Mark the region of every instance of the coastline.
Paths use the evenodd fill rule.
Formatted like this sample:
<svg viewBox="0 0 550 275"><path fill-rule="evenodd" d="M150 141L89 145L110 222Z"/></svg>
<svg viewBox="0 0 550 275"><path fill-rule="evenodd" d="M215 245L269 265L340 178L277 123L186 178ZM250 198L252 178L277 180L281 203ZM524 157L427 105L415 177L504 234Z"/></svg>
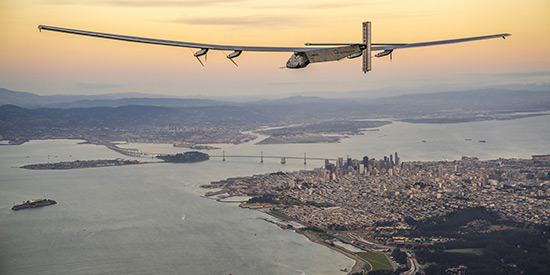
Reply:
<svg viewBox="0 0 550 275"><path fill-rule="evenodd" d="M487 115L483 115L475 114L463 116L440 116L442 117L432 116L417 117L402 119L396 119L396 121L415 124L445 124L466 123L475 122L497 120L495 121L510 120L550 115L550 113L546 111L542 112L523 112L501 113Z"/></svg>
<svg viewBox="0 0 550 275"><path fill-rule="evenodd" d="M372 265L370 263L353 252L332 243L328 243L320 237L315 232L308 230L306 226L299 222L292 219L286 220L272 213L264 207L242 207L246 204L240 204L239 207L253 210L257 210L271 216L267 218L261 218L265 221L276 225L285 230L292 230L296 233L304 236L311 242L322 245L347 257L355 261L353 267L346 273L349 275L359 273L365 274L373 269ZM224 196L223 199L216 198L216 201L221 202L238 202L229 200L233 197L240 197L238 196ZM207 195L211 192L207 192L203 197L207 198L216 197L220 195L219 193ZM335 239L343 243L344 241L334 236ZM228 199L229 201L223 201Z"/></svg>
<svg viewBox="0 0 550 275"><path fill-rule="evenodd" d="M311 241L311 242L319 244L329 248L342 254L346 256L355 261L355 263L351 270L347 274L351 275L359 272L366 273L372 270L372 265L367 261L363 259L357 255L343 248L336 245L330 245L325 242L312 232L308 231L302 231L300 232L296 232L303 235Z"/></svg>
<svg viewBox="0 0 550 275"><path fill-rule="evenodd" d="M262 211L262 208L247 208L252 209L259 210L271 216L270 218L264 218L263 220L277 225L281 228L286 230L289 229L294 230L295 233L305 236L308 240L312 242L317 244L322 245L330 249L342 254L347 257L355 261L355 263L351 269L349 270L347 274L366 273L373 269L370 263L353 252L348 250L333 243L328 243L323 239L316 233L312 231L308 230L306 226L297 221L291 220L285 220L267 211ZM334 237L337 241L344 242L340 238Z"/></svg>
<svg viewBox="0 0 550 275"><path fill-rule="evenodd" d="M301 135L283 136L270 136L256 143L256 145L261 145L282 144L302 144L331 143L339 143L344 136L329 136L306 134Z"/></svg>

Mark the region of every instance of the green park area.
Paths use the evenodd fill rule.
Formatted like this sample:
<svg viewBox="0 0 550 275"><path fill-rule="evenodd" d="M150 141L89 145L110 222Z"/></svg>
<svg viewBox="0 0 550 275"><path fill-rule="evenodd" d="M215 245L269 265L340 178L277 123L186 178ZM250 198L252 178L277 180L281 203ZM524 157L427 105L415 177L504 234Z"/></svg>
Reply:
<svg viewBox="0 0 550 275"><path fill-rule="evenodd" d="M471 254L481 256L483 255L483 249L481 248L464 248L462 249L449 249L443 251L445 252L450 253L454 253Z"/></svg>
<svg viewBox="0 0 550 275"><path fill-rule="evenodd" d="M381 270L389 270L393 271L393 267L392 266L384 254L373 252L358 252L357 255L369 262L372 266L372 271Z"/></svg>
<svg viewBox="0 0 550 275"><path fill-rule="evenodd" d="M277 210L272 210L267 214L269 214L284 221L291 221L292 219L281 212Z"/></svg>

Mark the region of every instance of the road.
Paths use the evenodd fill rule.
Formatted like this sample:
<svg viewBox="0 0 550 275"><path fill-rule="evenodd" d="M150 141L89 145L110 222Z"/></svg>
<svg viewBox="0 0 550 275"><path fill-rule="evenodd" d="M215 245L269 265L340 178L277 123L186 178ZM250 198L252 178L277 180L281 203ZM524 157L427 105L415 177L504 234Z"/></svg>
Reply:
<svg viewBox="0 0 550 275"><path fill-rule="evenodd" d="M404 272L403 274L410 275L416 274L416 273L421 271L420 266L413 254L410 252L406 252L407 256L407 259L410 266L410 269Z"/></svg>

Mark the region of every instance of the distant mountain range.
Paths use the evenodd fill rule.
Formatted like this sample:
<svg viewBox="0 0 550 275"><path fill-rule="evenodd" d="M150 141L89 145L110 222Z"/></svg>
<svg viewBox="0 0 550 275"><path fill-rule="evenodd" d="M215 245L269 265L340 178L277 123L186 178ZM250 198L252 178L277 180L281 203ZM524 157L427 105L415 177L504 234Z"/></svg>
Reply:
<svg viewBox="0 0 550 275"><path fill-rule="evenodd" d="M336 99L316 97L297 96L273 100L265 100L246 102L232 102L207 99L134 97L144 94L124 94L97 96L69 96L65 95L41 96L30 93L18 92L0 89L0 139L13 140L56 138L79 138L103 142L107 140L123 140L154 139L161 141L186 140L200 134L202 139L227 140L226 138L241 138L241 131L256 129L262 126L282 126L296 124L309 125L329 121L337 123L357 119L387 118L416 123L454 123L494 119L512 119L522 117L522 114L511 114L517 112L533 112L550 111L550 92L495 90L482 90L428 94L406 95L373 99ZM129 98L118 98L122 96L132 96Z"/></svg>
<svg viewBox="0 0 550 275"><path fill-rule="evenodd" d="M92 95L57 95L41 96L33 93L13 91L6 89L0 88L0 106L8 104L29 108L38 108L42 107L53 108L77 108L100 107L115 107L131 105L159 106L168 107L188 107L211 106L222 105L226 103L220 101L207 99L185 98L171 97L166 95L162 95L138 93L123 93Z"/></svg>
<svg viewBox="0 0 550 275"><path fill-rule="evenodd" d="M460 110L464 111L473 110L548 110L550 103L550 91L531 91L496 89L490 89L437 93L412 94L372 99L362 98L331 98L311 96L294 96L277 99L248 101L234 101L198 98L171 97L166 95L160 95L137 93L126 93L95 95L59 95L41 96L33 93L12 91L0 87L0 106L9 104L27 108L59 108L63 109L76 108L107 107L117 107L133 105L178 108L224 106L286 106L306 105L310 107L321 106L331 109L335 107L345 107L353 109L354 106L359 106L373 108L377 110L383 106L394 108L404 108L408 109L412 107L422 108L428 111L445 110Z"/></svg>

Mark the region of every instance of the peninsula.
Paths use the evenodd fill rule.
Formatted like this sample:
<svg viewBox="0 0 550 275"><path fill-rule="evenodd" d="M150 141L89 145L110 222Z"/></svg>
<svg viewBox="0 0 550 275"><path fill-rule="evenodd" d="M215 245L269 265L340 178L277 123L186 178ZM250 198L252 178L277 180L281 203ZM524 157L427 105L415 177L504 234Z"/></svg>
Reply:
<svg viewBox="0 0 550 275"><path fill-rule="evenodd" d="M408 260L399 261L386 269L392 272L398 269L413 274L424 268L436 274L436 270L451 271L458 265L467 266L469 271L498 270L501 274L513 267L519 273L545 274L550 265L543 259L534 265L524 259L550 257L550 251L545 246L548 242L547 231L550 225L550 188L550 155L533 155L531 159L510 159L480 160L475 157L463 157L459 160L449 161L422 161L402 162L396 153L378 160L366 156L359 160L338 158L335 164L325 160L324 167L308 171L280 172L221 180L202 187L218 189L206 195L221 198L236 196L253 197L241 206L247 208L266 208L264 211L285 221L282 225L307 235L316 235L332 246L338 241L349 244L366 251L379 251L389 256L390 250L403 259L403 254L397 249L405 249ZM460 258L456 251L466 251L472 255ZM516 248L521 240L521 247L517 251L509 248ZM455 259L451 263L442 259ZM499 252L494 254L495 246ZM513 257L514 253L522 256Z"/></svg>
<svg viewBox="0 0 550 275"><path fill-rule="evenodd" d="M353 120L349 121L331 121L295 126L289 126L266 130L259 130L255 132L264 135L268 135L268 137L257 143L258 145L269 144L282 144L305 143L333 143L340 142L341 138L345 138L351 135L361 135L363 131L371 130L393 123L390 121L368 120Z"/></svg>
<svg viewBox="0 0 550 275"><path fill-rule="evenodd" d="M299 134L277 135L272 135L257 143L257 145L270 144L285 144L306 143L335 143L340 142L341 137L337 136L327 136L316 134L305 133L303 134Z"/></svg>

